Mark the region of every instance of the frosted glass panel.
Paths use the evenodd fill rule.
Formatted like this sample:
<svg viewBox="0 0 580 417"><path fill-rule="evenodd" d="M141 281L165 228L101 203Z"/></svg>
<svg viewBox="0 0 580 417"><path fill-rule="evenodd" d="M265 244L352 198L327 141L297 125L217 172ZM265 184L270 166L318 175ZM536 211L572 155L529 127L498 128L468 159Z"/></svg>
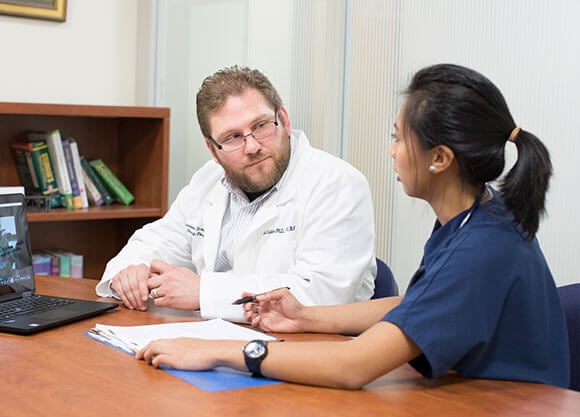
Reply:
<svg viewBox="0 0 580 417"><path fill-rule="evenodd" d="M344 0L160 0L158 8L158 39L155 105L171 106L170 202L174 199L178 192L188 181L194 171L210 158L198 128L195 112L195 95L204 77L222 67L237 64L258 68L268 76L278 90L288 110L293 127L304 130L314 145L339 155L341 150L342 108L344 52Z"/></svg>
<svg viewBox="0 0 580 417"><path fill-rule="evenodd" d="M484 73L502 90L517 123L536 134L550 149L555 170L547 207L549 216L540 226L539 238L557 283L561 284L578 280L580 244L576 217L580 207L580 199L574 190L580 177L575 159L580 151L580 120L577 113L580 106L580 55L576 53L580 40L580 26L576 23L580 12L580 2L572 0L560 0L549 2L541 0L490 0L479 2L457 0L421 1L401 1L400 34L399 85L403 85L411 74L422 66L439 62L453 62L468 66ZM402 203L395 216L402 229L399 240L406 234L404 229L412 229L417 219L406 215L407 203ZM415 266L408 265L404 273L409 274Z"/></svg>
<svg viewBox="0 0 580 417"><path fill-rule="evenodd" d="M389 264L400 282L407 265L416 265L421 254L415 249L416 242L424 240L420 225L412 230L400 230L400 224L397 218L400 191L392 171L392 161L388 154L390 135L400 102L398 95L399 89L397 82L400 41L398 28L399 8L398 2L373 0L349 2L347 28L345 110L344 114L345 126L344 145L346 159L361 170L367 177L372 191L375 213L377 255ZM399 284L403 290L406 286Z"/></svg>
<svg viewBox="0 0 580 417"><path fill-rule="evenodd" d="M160 3L160 35L158 40L159 48L157 60L156 91L156 105L171 106L171 133L169 202L173 201L179 191L189 180L195 169L199 168L210 156L198 126L195 114L195 96L202 80L222 66L245 63L246 53L247 24L246 20L247 8L246 1L240 0L171 0Z"/></svg>

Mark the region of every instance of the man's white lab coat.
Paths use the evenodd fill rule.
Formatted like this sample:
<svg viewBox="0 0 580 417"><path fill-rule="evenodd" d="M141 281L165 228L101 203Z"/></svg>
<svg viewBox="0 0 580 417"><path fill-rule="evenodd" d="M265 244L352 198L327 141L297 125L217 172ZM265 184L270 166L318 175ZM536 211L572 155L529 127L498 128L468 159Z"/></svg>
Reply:
<svg viewBox="0 0 580 417"><path fill-rule="evenodd" d="M175 266L189 268L201 276L200 307L202 317L243 321L242 308L231 304L243 291L262 292L284 286L290 287L293 294L303 303L309 305L339 304L368 299L372 296L376 271L374 244L374 225L371 194L365 177L345 161L312 147L303 132L293 131L293 149L287 172L278 190L258 210L245 238L240 244L231 272L213 272L219 244L221 223L228 200L228 193L221 180L224 175L223 168L212 159L194 174L188 186L184 187L164 217L137 230L119 254L108 262L103 276L96 289L99 296L112 296L109 283L116 273L131 264L150 263L151 259L159 258Z"/></svg>

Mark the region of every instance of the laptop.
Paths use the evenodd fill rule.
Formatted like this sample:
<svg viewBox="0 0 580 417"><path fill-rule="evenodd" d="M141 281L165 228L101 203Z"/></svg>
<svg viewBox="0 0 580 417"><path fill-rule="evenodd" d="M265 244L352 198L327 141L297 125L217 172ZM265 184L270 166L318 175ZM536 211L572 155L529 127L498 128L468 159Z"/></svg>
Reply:
<svg viewBox="0 0 580 417"><path fill-rule="evenodd" d="M112 302L103 302L51 296L36 294L31 249L29 238L25 199L23 194L0 194L0 332L4 332L20 334L32 334L50 328L100 314L116 308L119 304Z"/></svg>

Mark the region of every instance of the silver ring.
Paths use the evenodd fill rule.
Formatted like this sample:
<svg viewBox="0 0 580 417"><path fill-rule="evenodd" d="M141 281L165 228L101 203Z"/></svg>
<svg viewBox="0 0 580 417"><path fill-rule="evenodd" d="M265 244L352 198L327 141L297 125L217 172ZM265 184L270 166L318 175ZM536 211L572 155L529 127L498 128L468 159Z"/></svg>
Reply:
<svg viewBox="0 0 580 417"><path fill-rule="evenodd" d="M153 298L158 298L159 296L157 292L157 288L154 288L151 292Z"/></svg>

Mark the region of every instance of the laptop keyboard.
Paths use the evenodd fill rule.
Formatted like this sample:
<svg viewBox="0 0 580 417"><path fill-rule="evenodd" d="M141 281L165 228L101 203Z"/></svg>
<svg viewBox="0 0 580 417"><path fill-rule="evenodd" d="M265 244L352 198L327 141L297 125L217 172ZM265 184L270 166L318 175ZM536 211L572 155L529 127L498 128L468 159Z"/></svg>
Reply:
<svg viewBox="0 0 580 417"><path fill-rule="evenodd" d="M65 305L74 303L74 300L56 298L35 295L30 297L17 299L12 301L6 302L0 304L0 320L8 319L23 315L32 314L49 310Z"/></svg>

